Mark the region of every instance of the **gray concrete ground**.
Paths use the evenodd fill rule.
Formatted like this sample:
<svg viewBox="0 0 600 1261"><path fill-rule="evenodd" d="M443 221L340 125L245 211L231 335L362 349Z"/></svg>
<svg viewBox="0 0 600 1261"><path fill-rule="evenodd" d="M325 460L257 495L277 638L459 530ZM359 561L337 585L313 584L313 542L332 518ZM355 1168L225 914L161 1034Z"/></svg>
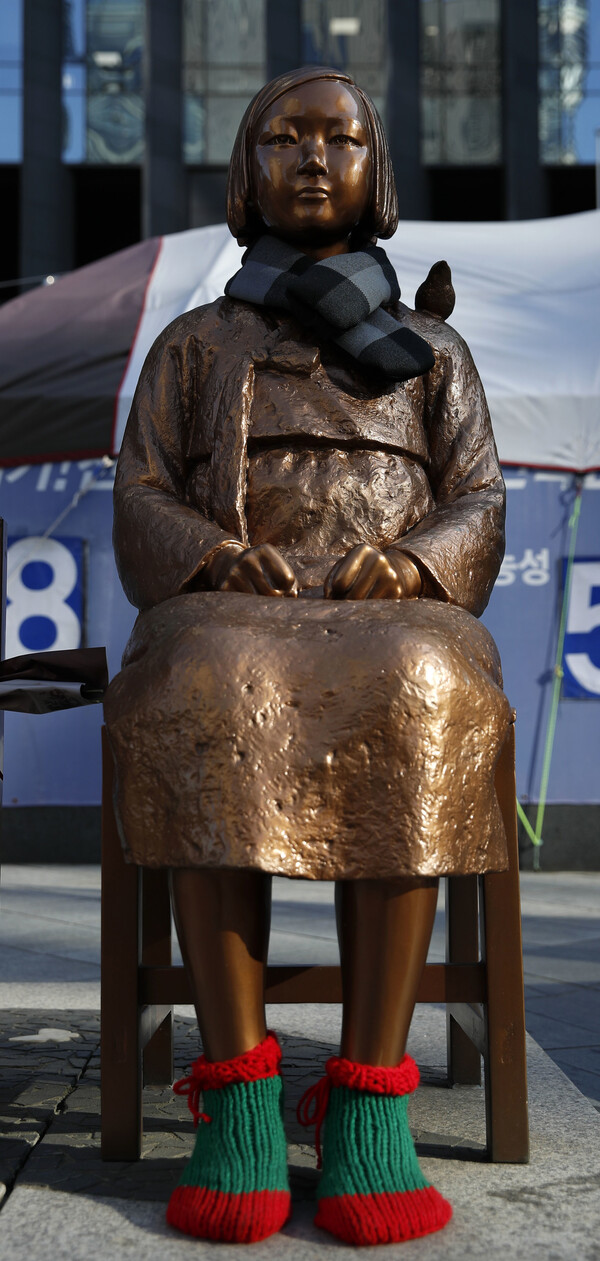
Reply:
<svg viewBox="0 0 600 1261"><path fill-rule="evenodd" d="M118 1260L137 1254L168 1261L215 1250L179 1236L164 1226L164 1204L193 1140L184 1102L156 1088L145 1091L146 1134L143 1160L136 1164L103 1165L98 1156L99 873L97 867L4 867L0 912L1 959L0 1002L2 1085L0 1092L0 1177L8 1187L0 1220L0 1256L61 1260L109 1256ZM454 1220L441 1235L401 1246L403 1258L517 1257L600 1260L600 874L526 872L522 879L529 1044L532 1160L529 1166L492 1166L483 1161L483 1102L480 1088L444 1089L444 1018L438 1009L418 1008L410 1048L422 1068L423 1084L414 1101L411 1120L426 1173L454 1203ZM295 1216L279 1237L253 1247L253 1256L303 1258L324 1250L347 1251L312 1226L315 1183L314 1151L292 1117L296 1098L317 1076L339 1033L340 1012L336 1007L277 1008L269 1014L284 1044ZM271 955L274 962L335 962L336 950L331 885L276 881ZM189 1008L178 1012L176 1047L178 1073L197 1055L196 1030ZM443 913L439 911L430 958L443 957ZM219 1256L236 1250L220 1245Z"/></svg>

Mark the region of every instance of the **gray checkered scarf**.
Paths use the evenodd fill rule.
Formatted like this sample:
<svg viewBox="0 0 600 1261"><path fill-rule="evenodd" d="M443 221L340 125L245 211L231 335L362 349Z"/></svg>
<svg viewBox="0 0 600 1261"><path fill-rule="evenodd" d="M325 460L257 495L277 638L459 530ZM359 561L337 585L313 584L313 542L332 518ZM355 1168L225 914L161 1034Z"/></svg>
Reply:
<svg viewBox="0 0 600 1261"><path fill-rule="evenodd" d="M361 365L378 371L398 383L423 374L433 368L434 356L429 343L398 321L381 305L396 302L401 296L396 274L383 249L371 245L362 250L315 261L274 236L263 235L245 253L241 269L228 281L225 291L228 296L255 304L278 308L290 313L313 332L317 339L331 340Z"/></svg>

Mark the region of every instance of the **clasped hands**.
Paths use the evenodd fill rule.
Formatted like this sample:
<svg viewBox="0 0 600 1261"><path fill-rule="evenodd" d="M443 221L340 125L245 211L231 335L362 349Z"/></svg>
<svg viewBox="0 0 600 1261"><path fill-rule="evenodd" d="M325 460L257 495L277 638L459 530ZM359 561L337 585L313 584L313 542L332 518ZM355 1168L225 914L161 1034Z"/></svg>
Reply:
<svg viewBox="0 0 600 1261"><path fill-rule="evenodd" d="M391 549L385 553L370 545L362 543L354 547L332 567L324 582L324 597L330 599L389 599L416 598L422 591L422 579L416 565L402 552ZM261 544L247 549L225 547L216 552L206 567L203 576L204 581L211 590L232 591L266 596L293 597L298 596L298 583L293 570L276 547L269 544Z"/></svg>

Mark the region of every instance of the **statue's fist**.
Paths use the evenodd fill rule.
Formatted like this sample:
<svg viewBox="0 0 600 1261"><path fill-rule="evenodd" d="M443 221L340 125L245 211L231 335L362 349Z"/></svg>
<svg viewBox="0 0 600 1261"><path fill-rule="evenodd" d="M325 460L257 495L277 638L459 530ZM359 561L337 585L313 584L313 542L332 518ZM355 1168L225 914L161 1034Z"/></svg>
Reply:
<svg viewBox="0 0 600 1261"><path fill-rule="evenodd" d="M391 548L385 554L387 559L395 571L402 589L399 598L416 598L422 594L423 588L423 580L420 572L415 563L402 551Z"/></svg>
<svg viewBox="0 0 600 1261"><path fill-rule="evenodd" d="M241 593L281 597L288 596L295 597L298 593L298 585L294 572L279 551L271 544L262 544L245 549L224 548L217 552L207 568L206 579L208 584L214 590L243 592Z"/></svg>
<svg viewBox="0 0 600 1261"><path fill-rule="evenodd" d="M390 599L413 598L421 594L422 580L417 568L410 559L400 552L391 550L385 554L378 549L367 544L360 544L355 547L334 566L325 580L324 593L327 599Z"/></svg>

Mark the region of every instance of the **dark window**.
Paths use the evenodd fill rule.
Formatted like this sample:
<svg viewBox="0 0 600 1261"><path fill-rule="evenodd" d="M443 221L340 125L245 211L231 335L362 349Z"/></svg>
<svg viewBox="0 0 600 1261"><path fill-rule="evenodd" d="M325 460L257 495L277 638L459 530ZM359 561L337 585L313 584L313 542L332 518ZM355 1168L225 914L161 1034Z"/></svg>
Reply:
<svg viewBox="0 0 600 1261"><path fill-rule="evenodd" d="M501 161L501 74L500 51L500 0L421 0L422 94L422 155L424 164L457 166L495 164Z"/></svg>

